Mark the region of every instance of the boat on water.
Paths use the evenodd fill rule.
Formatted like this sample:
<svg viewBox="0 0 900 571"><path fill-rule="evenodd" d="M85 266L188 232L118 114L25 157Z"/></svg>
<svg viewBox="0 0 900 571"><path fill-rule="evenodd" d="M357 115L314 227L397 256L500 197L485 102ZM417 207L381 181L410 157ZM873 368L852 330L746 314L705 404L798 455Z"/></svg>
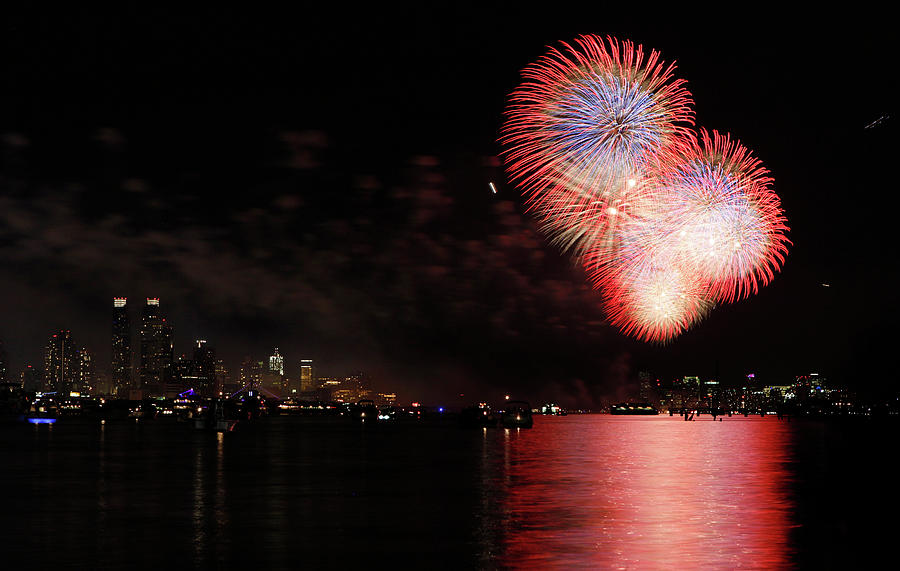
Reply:
<svg viewBox="0 0 900 571"><path fill-rule="evenodd" d="M533 418L530 404L525 401L507 401L503 408L500 421L501 425L506 428L532 428L533 424Z"/></svg>
<svg viewBox="0 0 900 571"><path fill-rule="evenodd" d="M610 408L610 414L615 415L657 415L660 413L651 404L644 402L630 403L626 402L612 405Z"/></svg>

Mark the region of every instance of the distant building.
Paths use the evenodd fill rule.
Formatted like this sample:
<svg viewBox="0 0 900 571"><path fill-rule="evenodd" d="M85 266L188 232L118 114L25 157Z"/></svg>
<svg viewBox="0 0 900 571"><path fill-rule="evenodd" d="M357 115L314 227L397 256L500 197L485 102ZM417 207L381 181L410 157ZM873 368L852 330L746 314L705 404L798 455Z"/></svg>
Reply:
<svg viewBox="0 0 900 571"><path fill-rule="evenodd" d="M331 398L339 402L357 402L364 399L370 399L374 396L371 387L371 381L368 376L363 373L356 373L343 379L338 386L331 391Z"/></svg>
<svg viewBox="0 0 900 571"><path fill-rule="evenodd" d="M0 383L8 382L9 379L8 374L8 356L4 345L2 341L0 341Z"/></svg>
<svg viewBox="0 0 900 571"><path fill-rule="evenodd" d="M226 395L229 395L237 391L241 387L234 386L233 380L229 374L229 371L225 365L223 359L219 358L216 361L215 371L217 383L219 387L220 392L222 392Z"/></svg>
<svg viewBox="0 0 900 571"><path fill-rule="evenodd" d="M647 402L655 404L658 404L658 398L654 389L650 372L648 371L641 371L638 373L640 402Z"/></svg>
<svg viewBox="0 0 900 571"><path fill-rule="evenodd" d="M204 397L212 397L217 396L219 389L216 379L216 366L217 362L215 349L209 346L206 340L197 340L194 351L194 371L199 383L198 392Z"/></svg>
<svg viewBox="0 0 900 571"><path fill-rule="evenodd" d="M242 388L258 390L263 386L263 380L264 366L263 362L253 359L249 357L245 357L241 364L239 374L239 383Z"/></svg>
<svg viewBox="0 0 900 571"><path fill-rule="evenodd" d="M112 394L123 397L128 396L128 391L133 386L132 376L131 326L127 308L127 298L113 298L112 339L112 350L111 369L112 385L111 390Z"/></svg>
<svg viewBox="0 0 900 571"><path fill-rule="evenodd" d="M264 387L274 394L281 395L285 389L284 384L284 359L280 354L278 348L275 348L274 354L268 357L268 365L263 374L263 383Z"/></svg>
<svg viewBox="0 0 900 571"><path fill-rule="evenodd" d="M395 406L397 403L397 394L394 392L377 392L374 399L378 406Z"/></svg>
<svg viewBox="0 0 900 571"><path fill-rule="evenodd" d="M171 326L161 314L159 306L160 298L147 298L142 314L141 337L140 388L144 390L145 394L163 394L166 376L171 374L171 369L173 362L173 331Z"/></svg>
<svg viewBox="0 0 900 571"><path fill-rule="evenodd" d="M283 376L284 374L284 358L280 354L277 346L274 351L273 355L269 356L269 366L268 370L273 373L277 373L278 375Z"/></svg>
<svg viewBox="0 0 900 571"><path fill-rule="evenodd" d="M77 353L78 377L76 390L86 394L95 392L95 383L93 361L91 353L86 348L82 347Z"/></svg>
<svg viewBox="0 0 900 571"><path fill-rule="evenodd" d="M52 335L44 351L44 369L43 390L47 392L55 392L66 395L70 392L80 390L81 367L79 349L75 344L68 330L61 330Z"/></svg>
<svg viewBox="0 0 900 571"><path fill-rule="evenodd" d="M336 400L336 393L340 390L343 383L343 379L334 377L322 377L318 379L318 384L321 388L324 400Z"/></svg>
<svg viewBox="0 0 900 571"><path fill-rule="evenodd" d="M193 359L189 359L184 355L180 355L174 362L172 366L170 378L167 384L167 394L174 393L180 393L192 388L199 393L199 380L196 375L195 370L195 364Z"/></svg>
<svg viewBox="0 0 900 571"><path fill-rule="evenodd" d="M41 369L28 364L21 373L20 380L23 387L26 392L36 392L43 391L43 373Z"/></svg>
<svg viewBox="0 0 900 571"><path fill-rule="evenodd" d="M302 392L308 392L316 390L318 388L315 382L313 371L313 360L309 359L302 359L300 362L300 372L299 376L300 390Z"/></svg>

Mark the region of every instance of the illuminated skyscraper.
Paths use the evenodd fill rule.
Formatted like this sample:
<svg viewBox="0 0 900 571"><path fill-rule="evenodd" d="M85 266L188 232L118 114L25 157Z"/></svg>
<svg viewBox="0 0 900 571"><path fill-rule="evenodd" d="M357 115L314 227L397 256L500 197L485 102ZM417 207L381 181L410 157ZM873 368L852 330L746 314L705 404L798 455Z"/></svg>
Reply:
<svg viewBox="0 0 900 571"><path fill-rule="evenodd" d="M279 353L278 347L276 347L273 355L269 356L269 372L276 372L280 375L284 375L284 361L283 357Z"/></svg>
<svg viewBox="0 0 900 571"><path fill-rule="evenodd" d="M50 392L55 392L66 395L71 391L80 389L80 375L81 369L79 352L71 337L70 332L66 330L60 330L50 338L49 342L44 351L44 375L43 390Z"/></svg>
<svg viewBox="0 0 900 571"><path fill-rule="evenodd" d="M268 365L264 374L264 386L269 389L279 393L284 390L284 358L280 354L278 348L275 348L274 354L268 357Z"/></svg>
<svg viewBox="0 0 900 571"><path fill-rule="evenodd" d="M310 359L303 359L300 363L300 390L303 392L312 391L316 389L313 374L313 361Z"/></svg>
<svg viewBox="0 0 900 571"><path fill-rule="evenodd" d="M167 377L170 373L173 361L173 336L172 327L160 313L159 308L159 298L147 298L142 314L141 339L140 388L151 394L162 394Z"/></svg>
<svg viewBox="0 0 900 571"><path fill-rule="evenodd" d="M112 381L112 390L115 395L128 397L128 391L132 386L132 366L131 333L130 321L127 309L127 298L113 298L112 343L112 361L111 365Z"/></svg>
<svg viewBox="0 0 900 571"><path fill-rule="evenodd" d="M77 385L75 389L85 394L94 392L94 370L91 352L83 347L77 351L77 363L78 367L77 378Z"/></svg>

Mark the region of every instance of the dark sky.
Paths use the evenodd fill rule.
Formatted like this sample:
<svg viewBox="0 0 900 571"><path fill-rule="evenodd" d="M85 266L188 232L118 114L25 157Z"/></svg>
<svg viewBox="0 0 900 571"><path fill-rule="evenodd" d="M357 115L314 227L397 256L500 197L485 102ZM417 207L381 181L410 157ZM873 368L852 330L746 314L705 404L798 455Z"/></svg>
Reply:
<svg viewBox="0 0 900 571"><path fill-rule="evenodd" d="M175 327L177 353L188 352L192 339L206 338L233 369L246 354L261 358L277 346L286 357L288 374L296 374L299 358L313 358L323 376L362 369L411 396L434 399L462 392L489 397L508 392L532 398L595 399L626 396L641 369L667 378L689 374L730 379L750 372L776 383L813 370L865 391L892 387L897 323L893 136L896 132L895 51L884 13L817 14L802 20L753 11L739 17L684 11L672 14L585 12L569 6L528 14L507 9L457 8L451 11L372 9L364 13L346 3L329 11L249 13L218 8L208 13L153 12L5 14L0 74L0 331L14 375L38 358L52 330L66 327L108 367L112 296L128 296L136 324L142 298L156 295ZM520 70L552 45L584 32L633 39L675 61L694 98L698 124L734 134L771 169L791 227L792 248L781 275L752 299L718 308L701 324L664 347L639 343L608 327L582 271L544 241L499 166L497 137L507 94L518 84ZM884 114L891 116L876 128L864 128Z"/></svg>

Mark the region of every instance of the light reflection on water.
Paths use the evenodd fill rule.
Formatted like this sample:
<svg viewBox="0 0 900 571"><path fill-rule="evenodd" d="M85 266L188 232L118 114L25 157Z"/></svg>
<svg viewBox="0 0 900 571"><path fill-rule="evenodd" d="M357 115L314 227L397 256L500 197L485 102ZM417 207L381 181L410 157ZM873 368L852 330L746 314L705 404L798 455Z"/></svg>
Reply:
<svg viewBox="0 0 900 571"><path fill-rule="evenodd" d="M241 432L219 436L174 424L62 422L46 426L0 427L0 487L5 493L0 517L5 563L26 563L29 568L343 568L386 561L398 568L720 568L857 567L889 552L894 540L892 528L881 525L878 513L894 513L900 506L889 446L898 434L897 423L784 421L768 418L683 421L676 417L538 416L533 430L462 429L452 425L357 425L282 418L269 419Z"/></svg>
<svg viewBox="0 0 900 571"><path fill-rule="evenodd" d="M498 551L497 562L507 566L547 567L666 568L688 564L702 568L781 568L789 565L792 504L788 484L789 424L732 418L725 422L685 422L666 417L590 417L544 418L536 430L511 431L498 441L485 433L484 468L488 476L482 493L489 510L481 516L496 526L495 533L484 536L497 544L481 552ZM502 453L491 448L502 445Z"/></svg>

